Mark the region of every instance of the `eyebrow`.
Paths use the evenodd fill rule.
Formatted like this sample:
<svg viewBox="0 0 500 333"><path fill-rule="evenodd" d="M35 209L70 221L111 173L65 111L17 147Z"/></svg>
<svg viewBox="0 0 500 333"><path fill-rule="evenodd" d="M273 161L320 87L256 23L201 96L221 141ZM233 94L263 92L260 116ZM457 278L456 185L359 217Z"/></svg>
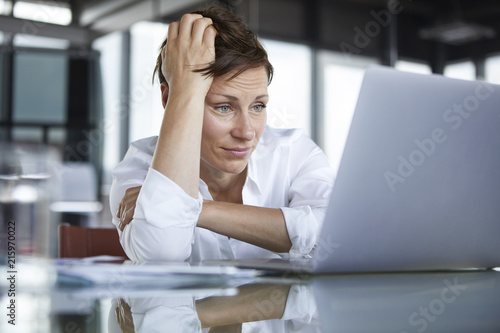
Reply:
<svg viewBox="0 0 500 333"><path fill-rule="evenodd" d="M221 96L226 98L232 101L234 101L238 100L238 98L234 96L230 95L218 94L213 93L213 95ZM257 100L265 97L269 97L269 95L265 94L264 95L260 95L256 96L254 100Z"/></svg>

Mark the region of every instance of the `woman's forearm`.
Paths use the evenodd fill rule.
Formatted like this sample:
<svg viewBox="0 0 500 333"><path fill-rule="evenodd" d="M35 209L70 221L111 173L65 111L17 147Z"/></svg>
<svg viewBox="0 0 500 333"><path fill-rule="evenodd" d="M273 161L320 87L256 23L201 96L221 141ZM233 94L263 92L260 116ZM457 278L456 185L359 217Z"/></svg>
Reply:
<svg viewBox="0 0 500 333"><path fill-rule="evenodd" d="M197 226L233 238L255 245L274 252L283 253L289 252L292 245L286 227L285 219L280 209L258 207L224 202L208 201L204 201L203 208Z"/></svg>
<svg viewBox="0 0 500 333"><path fill-rule="evenodd" d="M204 104L204 97L191 96L188 92L182 95L171 96L166 106L164 117L160 131L158 142L152 161L151 167L158 171L179 185L186 193L195 198L198 196L199 176L199 164Z"/></svg>

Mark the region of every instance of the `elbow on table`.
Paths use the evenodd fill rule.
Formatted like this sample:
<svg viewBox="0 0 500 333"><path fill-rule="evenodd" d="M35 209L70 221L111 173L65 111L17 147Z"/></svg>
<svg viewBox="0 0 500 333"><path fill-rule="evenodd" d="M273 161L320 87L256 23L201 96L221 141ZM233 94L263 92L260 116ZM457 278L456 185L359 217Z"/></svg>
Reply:
<svg viewBox="0 0 500 333"><path fill-rule="evenodd" d="M179 247L171 247L162 245L160 246L136 247L125 248L125 252L129 258L133 261L143 262L148 261L154 261L177 262L184 262L190 257L191 253L191 246Z"/></svg>
<svg viewBox="0 0 500 333"><path fill-rule="evenodd" d="M157 261L182 262L186 260L190 257L192 249L191 241L181 242L171 237L162 237L157 235L150 237L139 237L142 239L147 239L147 241L138 241L138 239L132 235L131 230L124 230L120 238L120 241L125 252L132 261Z"/></svg>

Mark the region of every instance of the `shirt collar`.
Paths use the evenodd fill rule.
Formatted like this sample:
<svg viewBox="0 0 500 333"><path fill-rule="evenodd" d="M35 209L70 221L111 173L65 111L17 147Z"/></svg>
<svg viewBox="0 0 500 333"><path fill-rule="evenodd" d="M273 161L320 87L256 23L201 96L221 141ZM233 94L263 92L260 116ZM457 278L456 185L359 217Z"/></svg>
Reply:
<svg viewBox="0 0 500 333"><path fill-rule="evenodd" d="M258 165L262 166L262 163L259 163L259 160L268 158L267 154L270 152L270 147L274 142L274 140L270 140L269 135L269 128L267 125L260 139L255 150L253 152L250 158L248 165L247 176L247 180L245 186L250 186L249 189L251 189L253 193L257 194L261 194L261 179L263 172L262 167L259 173Z"/></svg>
<svg viewBox="0 0 500 333"><path fill-rule="evenodd" d="M247 169L247 176L246 181L244 187L249 187L249 189L253 192L255 191L256 194L261 194L260 188L259 175L256 166L255 157L254 159L253 153L248 164ZM254 154L256 152L258 148L257 147L255 152L254 150Z"/></svg>
<svg viewBox="0 0 500 333"><path fill-rule="evenodd" d="M208 186L200 177L199 180L199 189L202 196L204 200L213 200L213 199L209 191Z"/></svg>

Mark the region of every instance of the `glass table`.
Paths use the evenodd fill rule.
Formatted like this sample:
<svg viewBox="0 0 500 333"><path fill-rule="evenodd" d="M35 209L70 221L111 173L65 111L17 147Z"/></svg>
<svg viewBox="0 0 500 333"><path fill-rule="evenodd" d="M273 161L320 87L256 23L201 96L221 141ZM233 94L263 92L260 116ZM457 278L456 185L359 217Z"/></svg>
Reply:
<svg viewBox="0 0 500 333"><path fill-rule="evenodd" d="M246 270L243 274L239 270L204 273L197 268L181 267L180 274L151 276L138 284L125 280L116 279L114 273L103 271L104 279L96 283L85 283L60 278L59 263L50 262L33 266L20 266L15 274L9 274L5 266L2 271L0 302L3 312L0 324L0 332L213 332L393 332L397 333L428 332L500 332L500 272L493 270L375 274L301 275L262 275ZM83 263L79 270L92 274L101 264ZM149 267L135 267L134 274L144 272L143 277L151 274ZM157 263L155 267L163 267Z"/></svg>

